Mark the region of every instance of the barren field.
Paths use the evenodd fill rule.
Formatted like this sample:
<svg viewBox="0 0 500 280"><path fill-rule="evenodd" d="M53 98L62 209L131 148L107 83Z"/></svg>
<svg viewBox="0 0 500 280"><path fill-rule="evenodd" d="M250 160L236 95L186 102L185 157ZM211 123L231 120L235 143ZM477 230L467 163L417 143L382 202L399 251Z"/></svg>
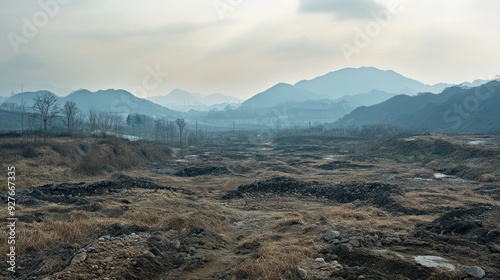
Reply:
<svg viewBox="0 0 500 280"><path fill-rule="evenodd" d="M169 152L164 146L161 155L155 153L155 148L137 144L132 149L122 142L117 149L111 140L98 143L94 140L49 140L67 144L33 144L27 152L20 146L5 144L22 141L18 139L1 139L2 169L6 175L7 166L16 166L19 185L16 196L17 234L17 268L15 274L8 274L6 261L0 263L0 278L31 279L478 279L500 279L500 193L499 174L500 142L497 136L458 137L424 136L376 141L345 138L304 136L269 139L244 143L225 143ZM99 162L119 159L123 153L136 148L143 152L127 152L129 159L99 172ZM0 236L1 254L5 257L8 251L6 233ZM92 151L109 154L90 166ZM1 211L0 218L6 222L7 211ZM75 151L71 154L64 149L69 144ZM93 167L91 175L81 170ZM6 201L6 191L0 196Z"/></svg>

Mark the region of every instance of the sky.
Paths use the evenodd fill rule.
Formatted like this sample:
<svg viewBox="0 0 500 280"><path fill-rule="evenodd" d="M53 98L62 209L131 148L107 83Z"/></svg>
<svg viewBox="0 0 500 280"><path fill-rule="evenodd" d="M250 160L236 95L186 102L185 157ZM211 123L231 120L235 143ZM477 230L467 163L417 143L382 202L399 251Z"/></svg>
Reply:
<svg viewBox="0 0 500 280"><path fill-rule="evenodd" d="M280 82L295 83L304 79L310 79L346 67L372 66L385 70L393 70L405 76L430 84L443 82L456 83L478 79L491 79L500 73L500 38L498 34L500 25L500 0L420 0L223 0L39 0L0 1L0 96L20 91L20 84L25 92L44 88L51 89L62 95L83 88L93 91L112 88L127 90L140 97L167 95L174 87L204 94L218 93L246 99Z"/></svg>

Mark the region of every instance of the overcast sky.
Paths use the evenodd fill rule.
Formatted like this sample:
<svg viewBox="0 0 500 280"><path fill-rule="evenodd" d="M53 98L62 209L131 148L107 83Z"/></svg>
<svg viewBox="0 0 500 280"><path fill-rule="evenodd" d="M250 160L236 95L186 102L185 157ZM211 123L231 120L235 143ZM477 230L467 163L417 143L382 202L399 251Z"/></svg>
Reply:
<svg viewBox="0 0 500 280"><path fill-rule="evenodd" d="M390 0L196 0L40 0L9 0L0 3L0 96L18 91L21 83L26 84L25 90L36 90L32 86L47 84L62 88L95 90L113 88L124 88L142 97L165 94L176 87L206 94L217 92L241 98L247 98L280 82L294 83L303 79L309 79L346 67L373 66L382 69L390 69L428 84L441 82L456 83L482 78L491 78L500 73L500 16L500 0L442 0L438 1ZM382 15L380 23L376 22L376 15ZM45 9L40 3L49 3Z"/></svg>

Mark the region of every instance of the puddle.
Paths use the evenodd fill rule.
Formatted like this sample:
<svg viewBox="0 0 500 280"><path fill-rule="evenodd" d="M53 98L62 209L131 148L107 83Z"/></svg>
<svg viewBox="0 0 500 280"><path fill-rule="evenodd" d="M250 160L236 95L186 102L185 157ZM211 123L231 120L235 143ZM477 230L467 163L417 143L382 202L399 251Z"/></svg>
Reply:
<svg viewBox="0 0 500 280"><path fill-rule="evenodd" d="M452 176L440 173L434 173L434 178L437 179L451 178L455 178Z"/></svg>

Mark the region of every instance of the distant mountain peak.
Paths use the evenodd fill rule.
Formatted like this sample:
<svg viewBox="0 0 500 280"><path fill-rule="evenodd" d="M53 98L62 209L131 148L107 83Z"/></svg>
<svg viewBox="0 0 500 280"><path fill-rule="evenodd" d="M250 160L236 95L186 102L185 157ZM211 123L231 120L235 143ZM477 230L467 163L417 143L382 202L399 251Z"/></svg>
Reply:
<svg viewBox="0 0 500 280"><path fill-rule="evenodd" d="M188 111L192 109L201 110L205 109L208 110L210 106L226 103L229 104L239 103L242 101L233 97L224 95L220 93L216 93L208 95L204 95L199 93L190 92L180 88L176 88L171 91L166 95L152 96L147 99L150 100L158 104L180 110L184 111Z"/></svg>

